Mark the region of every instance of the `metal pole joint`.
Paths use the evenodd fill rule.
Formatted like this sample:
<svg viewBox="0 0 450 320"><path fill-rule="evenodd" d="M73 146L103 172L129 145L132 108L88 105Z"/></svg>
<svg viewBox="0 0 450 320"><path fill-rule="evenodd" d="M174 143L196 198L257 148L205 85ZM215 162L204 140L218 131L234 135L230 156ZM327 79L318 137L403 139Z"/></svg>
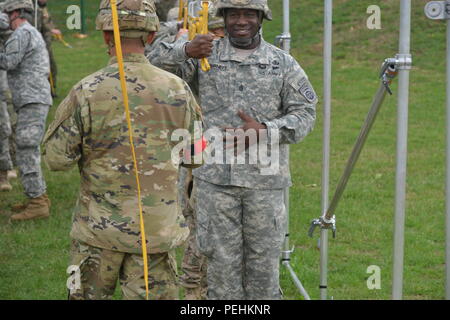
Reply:
<svg viewBox="0 0 450 320"><path fill-rule="evenodd" d="M336 238L336 219L334 215L329 219L324 215L317 219L312 220L308 233L309 236L312 237L314 232L315 228L318 227L321 229L330 229L332 230L333 238Z"/></svg>
<svg viewBox="0 0 450 320"><path fill-rule="evenodd" d="M410 70L412 67L412 58L411 54L397 54L395 57L396 62L395 64L397 69L400 70Z"/></svg>

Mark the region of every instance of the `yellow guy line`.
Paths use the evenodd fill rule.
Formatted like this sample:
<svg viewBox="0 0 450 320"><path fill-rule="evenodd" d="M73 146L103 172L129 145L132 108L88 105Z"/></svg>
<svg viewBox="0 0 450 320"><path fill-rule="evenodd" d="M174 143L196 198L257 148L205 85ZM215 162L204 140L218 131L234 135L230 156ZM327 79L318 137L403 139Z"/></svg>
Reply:
<svg viewBox="0 0 450 320"><path fill-rule="evenodd" d="M207 1L202 1L202 12L201 16L202 16L200 28L201 28L199 33L202 34L207 34L208 32L208 18L209 2ZM201 61L201 69L205 72L206 72L210 70L210 65L207 59L208 58L202 58Z"/></svg>
<svg viewBox="0 0 450 320"><path fill-rule="evenodd" d="M140 220L140 225L142 253L144 265L144 276L146 291L146 298L148 301L149 295L148 272L148 267L147 252L145 231L141 201L141 193L140 182L138 173L138 169L133 139L133 133L129 108L128 96L125 77L121 44L120 39L120 34L118 21L117 4L117 0L110 0L111 5L113 22L115 44L122 90L124 104L128 127L130 144L134 167L136 181L137 185L138 201Z"/></svg>

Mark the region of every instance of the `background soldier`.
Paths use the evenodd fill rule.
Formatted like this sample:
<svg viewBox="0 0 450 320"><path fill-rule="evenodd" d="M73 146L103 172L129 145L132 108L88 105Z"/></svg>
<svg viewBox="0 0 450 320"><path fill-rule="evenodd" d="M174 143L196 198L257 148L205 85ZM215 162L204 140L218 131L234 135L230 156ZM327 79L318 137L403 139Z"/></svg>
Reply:
<svg viewBox="0 0 450 320"><path fill-rule="evenodd" d="M205 256L201 254L198 248L195 237L197 220L195 210L196 199L193 190L193 184L192 169L180 167L178 181L178 194L183 214L189 226L190 233L184 253L181 269L183 273L180 277L180 283L185 289L185 298L188 300L200 300L206 298L207 286L206 271L207 273L207 260ZM151 62L154 58L162 57L166 44L172 44L176 41L186 41L187 35L186 30L166 27L158 32L157 40L150 45L146 47L146 54ZM215 6L209 5L208 30L217 39L224 37L224 22L222 17L217 17ZM173 8L169 11L167 25L178 18L178 8ZM180 36L186 35L184 38Z"/></svg>
<svg viewBox="0 0 450 320"><path fill-rule="evenodd" d="M168 12L178 4L179 0L155 0L156 10L156 12L161 22L164 22L169 21L167 15L168 17Z"/></svg>
<svg viewBox="0 0 450 320"><path fill-rule="evenodd" d="M12 133L10 119L7 107L7 100L6 95L8 88L6 70L0 70L0 191L8 191L12 190L12 187L8 180L8 171L12 170L13 166L9 148L9 138ZM4 35L9 29L9 20L7 15L0 11L0 37ZM0 10L3 10L3 3L0 3ZM0 48L3 48L3 41L0 41Z"/></svg>
<svg viewBox="0 0 450 320"><path fill-rule="evenodd" d="M46 193L46 186L41 168L40 145L44 133L47 114L52 101L48 80L49 64L46 47L41 35L28 21L32 21L32 17L34 8L31 0L7 0L4 6L4 12L8 14L11 27L14 31L5 44L4 50L0 52L0 69L7 70L8 82L12 95L14 107L17 114L16 143L16 163L19 169L21 181L28 199L27 203L14 206L12 210L19 212L12 216L11 220L24 220L48 217L49 213L50 202Z"/></svg>
<svg viewBox="0 0 450 320"><path fill-rule="evenodd" d="M204 117L205 128L240 128L246 135L253 133L261 140L264 129L268 129L268 141L279 146L279 167L271 172L260 161L256 164L207 164L193 171L197 202L197 239L200 251L208 257L208 299L280 299L279 284L279 259L286 226L286 216L283 196L284 188L291 185L286 144L299 142L312 130L315 119L315 107L317 99L305 73L292 56L262 40L260 33L263 18L271 21L271 13L266 0L218 0L217 5L218 15L224 16L226 33L225 38L214 41L212 35L199 35L188 43L175 42L158 58L154 59L152 63L177 72L190 84L191 88L197 88ZM202 71L199 59L207 56L211 68L208 72Z"/></svg>
<svg viewBox="0 0 450 320"><path fill-rule="evenodd" d="M108 66L87 77L74 86L68 95L58 108L55 119L47 131L45 142L45 160L51 170L66 170L78 163L81 175L81 190L74 214L71 235L72 239L71 264L81 269L81 288L70 292L70 299L103 299L112 298L118 278L125 299L144 299L145 295L137 187L130 148L128 128L126 123L114 41L110 0L102 0L96 22L98 30L102 30L111 58ZM201 121L200 109L186 83L177 77L151 65L144 56L144 43L151 42L159 26L153 2L148 0L122 0L118 5L121 36L126 74L128 88L136 155L138 162L149 263L150 299L178 299L175 249L185 241L189 231L178 206L176 188L177 168L172 165L171 152L175 143L169 138L172 131L179 128L186 128L193 134L195 121Z"/></svg>
<svg viewBox="0 0 450 320"><path fill-rule="evenodd" d="M55 27L52 19L47 7L47 0L38 0L38 9L37 28L41 33L43 37L46 44L47 50L49 54L50 64L50 81L52 88L52 96L56 98L57 69L57 65L52 48L52 41L53 35L60 35L61 31Z"/></svg>

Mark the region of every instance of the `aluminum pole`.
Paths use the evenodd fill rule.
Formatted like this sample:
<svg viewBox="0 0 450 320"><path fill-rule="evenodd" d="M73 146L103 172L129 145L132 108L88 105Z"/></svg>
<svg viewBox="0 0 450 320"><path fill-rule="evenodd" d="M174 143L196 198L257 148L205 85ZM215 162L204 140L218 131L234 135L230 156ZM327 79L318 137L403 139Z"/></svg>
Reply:
<svg viewBox="0 0 450 320"><path fill-rule="evenodd" d="M333 4L332 0L325 0L324 13L324 49L323 53L324 59L323 82L324 97L323 110L323 153L322 176L322 215L325 215L328 207L330 159L330 134L331 112L331 85L332 33L332 16ZM328 229L321 229L320 244L320 294L321 300L327 300L327 284L328 262Z"/></svg>
<svg viewBox="0 0 450 320"><path fill-rule="evenodd" d="M447 63L446 72L446 145L447 143L446 150L446 208L445 227L446 233L445 256L446 265L445 269L446 277L445 290L445 294L446 300L450 300L450 21L447 16L446 49L446 65Z"/></svg>
<svg viewBox="0 0 450 320"><path fill-rule="evenodd" d="M404 235L405 213L406 183L407 151L407 135L409 91L409 73L411 66L410 44L411 18L411 0L401 0L400 5L400 22L399 53L396 58L400 61L399 70L398 98L397 105L397 141L396 184L395 207L394 249L393 258L393 274L392 299L397 300L402 300L404 249Z"/></svg>
<svg viewBox="0 0 450 320"><path fill-rule="evenodd" d="M306 301L311 299L307 292L304 288L301 282L298 278L290 264L290 256L293 250L290 249L289 238L289 188L285 188L284 193L284 200L287 216L287 223L286 228L287 232L284 239L282 255L282 265L287 268L293 280L295 285ZM290 20L289 11L290 5L289 0L283 0L283 31L282 35L278 38L280 41L281 48L285 51L289 53L290 51L290 44L291 40L290 29ZM288 159L289 159L289 146L286 146Z"/></svg>

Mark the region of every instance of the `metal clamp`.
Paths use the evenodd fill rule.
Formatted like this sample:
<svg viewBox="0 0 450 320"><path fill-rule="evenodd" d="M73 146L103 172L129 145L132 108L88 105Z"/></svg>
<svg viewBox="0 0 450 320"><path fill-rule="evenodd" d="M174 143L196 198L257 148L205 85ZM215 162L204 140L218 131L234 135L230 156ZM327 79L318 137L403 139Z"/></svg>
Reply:
<svg viewBox="0 0 450 320"><path fill-rule="evenodd" d="M398 54L395 56L396 62L396 68L400 70L410 70L412 67L412 58L411 54Z"/></svg>
<svg viewBox="0 0 450 320"><path fill-rule="evenodd" d="M389 94L392 95L392 92L389 86L392 80L396 76L397 72L397 64L399 63L398 59L394 58L388 58L384 60L380 73L379 77L382 79L382 82L386 89Z"/></svg>
<svg viewBox="0 0 450 320"><path fill-rule="evenodd" d="M431 1L426 4L424 10L425 14L429 19L436 20L443 20L450 19L450 1L446 0L448 1Z"/></svg>
<svg viewBox="0 0 450 320"><path fill-rule="evenodd" d="M334 215L333 215L331 219L327 219L326 217L322 216L320 218L312 220L308 233L309 236L312 237L314 232L315 228L318 227L321 229L330 229L332 230L333 238L336 238L336 219Z"/></svg>
<svg viewBox="0 0 450 320"><path fill-rule="evenodd" d="M290 33L286 34L283 33L283 34L276 36L275 41L275 46L280 47L283 43L285 41L290 41L292 39Z"/></svg>

